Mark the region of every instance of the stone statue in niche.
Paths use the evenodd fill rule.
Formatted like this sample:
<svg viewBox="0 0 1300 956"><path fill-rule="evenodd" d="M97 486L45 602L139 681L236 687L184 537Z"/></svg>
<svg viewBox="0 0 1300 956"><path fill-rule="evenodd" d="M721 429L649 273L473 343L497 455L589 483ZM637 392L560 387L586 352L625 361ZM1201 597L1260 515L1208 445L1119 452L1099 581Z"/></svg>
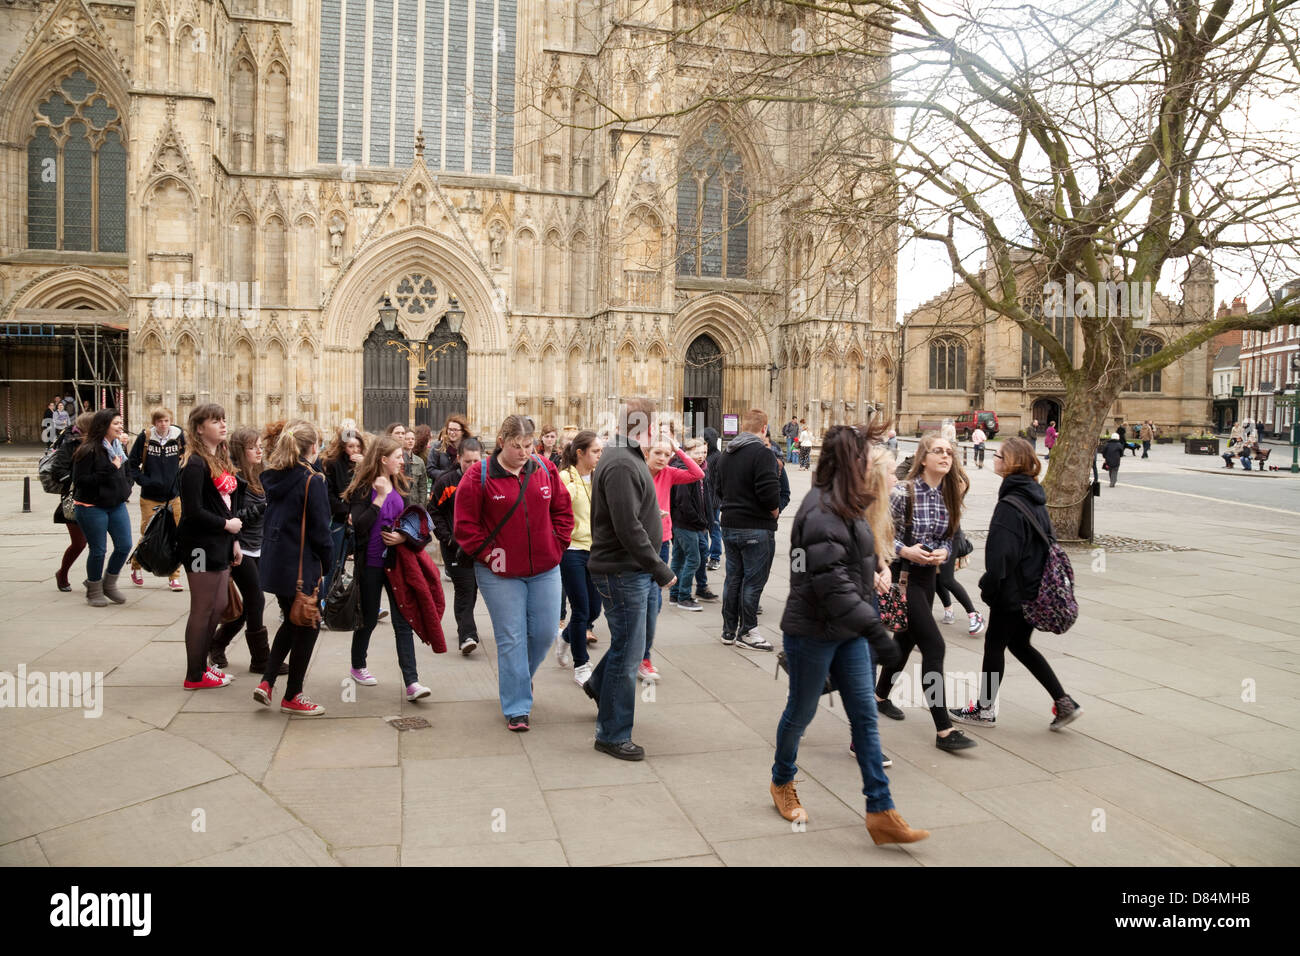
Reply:
<svg viewBox="0 0 1300 956"><path fill-rule="evenodd" d="M336 213L331 219L329 224L330 240L330 260L332 264L339 265L342 259L344 235L346 228L346 221L341 214Z"/></svg>
<svg viewBox="0 0 1300 956"><path fill-rule="evenodd" d="M489 233L490 243L490 261L492 269L499 271L502 267L502 256L505 234L505 226L499 221L495 221L492 226Z"/></svg>
<svg viewBox="0 0 1300 956"><path fill-rule="evenodd" d="M415 224L423 224L425 221L426 208L424 187L418 183L413 190L413 197L411 205L411 222Z"/></svg>

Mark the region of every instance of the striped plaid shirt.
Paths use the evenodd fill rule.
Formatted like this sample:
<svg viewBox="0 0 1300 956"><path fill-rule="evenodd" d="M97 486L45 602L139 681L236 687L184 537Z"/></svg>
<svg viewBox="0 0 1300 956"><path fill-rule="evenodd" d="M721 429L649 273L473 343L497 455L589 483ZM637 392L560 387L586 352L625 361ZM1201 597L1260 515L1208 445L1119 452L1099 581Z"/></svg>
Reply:
<svg viewBox="0 0 1300 956"><path fill-rule="evenodd" d="M914 543L935 550L951 548L951 536L947 535L949 516L940 487L929 487L919 475L911 482L915 487L915 502L913 510L912 533ZM905 522L908 498L908 482L904 481L896 484L891 493L890 504L895 530L894 549L897 556L905 545Z"/></svg>

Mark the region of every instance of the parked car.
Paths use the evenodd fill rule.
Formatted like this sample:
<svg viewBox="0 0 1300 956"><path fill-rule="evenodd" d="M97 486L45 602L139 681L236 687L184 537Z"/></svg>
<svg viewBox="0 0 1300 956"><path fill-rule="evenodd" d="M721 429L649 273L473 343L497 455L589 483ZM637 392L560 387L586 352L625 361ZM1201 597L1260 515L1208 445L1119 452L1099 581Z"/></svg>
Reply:
<svg viewBox="0 0 1300 956"><path fill-rule="evenodd" d="M970 436L977 424L982 428L988 438L992 439L998 431L999 423L995 412L987 410L973 410L954 418L954 422L958 436L962 440L969 440Z"/></svg>

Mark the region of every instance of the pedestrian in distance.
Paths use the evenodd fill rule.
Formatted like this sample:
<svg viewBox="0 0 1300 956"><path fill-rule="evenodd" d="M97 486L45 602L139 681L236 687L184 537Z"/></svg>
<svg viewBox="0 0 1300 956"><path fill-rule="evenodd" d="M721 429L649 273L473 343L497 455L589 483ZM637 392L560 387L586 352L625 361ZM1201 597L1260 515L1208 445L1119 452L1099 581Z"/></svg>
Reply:
<svg viewBox="0 0 1300 956"><path fill-rule="evenodd" d="M866 826L875 844L908 843L928 838L929 832L911 828L896 811L884 771L872 685L877 661L888 667L899 658L899 650L873 608L871 596L876 586L876 545L866 513L872 501L866 482L872 439L878 440L883 429L840 425L827 430L812 488L801 504L792 526L790 591L781 622L789 688L786 706L778 725L770 791L778 812L792 823L809 820L794 788L799 741L815 715L829 675L840 694L849 719L866 802Z"/></svg>
<svg viewBox="0 0 1300 956"><path fill-rule="evenodd" d="M1150 449L1152 443L1158 435L1158 431L1151 421L1147 420L1142 424L1140 433L1143 450L1142 458L1148 458Z"/></svg>
<svg viewBox="0 0 1300 956"><path fill-rule="evenodd" d="M350 509L343 495L352 480L357 466L363 460L366 447L366 436L349 425L338 428L320 460L325 477L331 517L330 532L332 547L331 558L326 566L321 591L323 600L329 593L335 571L344 558L343 549L347 531L351 524Z"/></svg>
<svg viewBox="0 0 1300 956"><path fill-rule="evenodd" d="M181 520L178 529L178 544L189 586L190 610L185 632L187 667L183 687L188 690L209 689L228 686L234 678L209 663L210 648L228 601L231 569L243 561L240 545L242 494L229 451L225 409L217 403L204 403L191 411L186 424L186 449L180 468Z"/></svg>
<svg viewBox="0 0 1300 956"><path fill-rule="evenodd" d="M431 487L431 481L428 471L426 454L431 437L431 431L428 426L423 424L407 431L405 441L405 458L408 468L408 476L411 482L408 498L409 502L427 508L429 503Z"/></svg>
<svg viewBox="0 0 1300 956"><path fill-rule="evenodd" d="M67 576L73 564L87 546L86 537L76 519L76 507L71 518L64 513L63 500L73 492L72 473L73 456L90 426L94 416L84 413L56 439L55 459L52 466L55 475L61 477L60 498L54 511L53 523L64 525L69 535L69 545L65 550L55 576L57 590L70 593L73 589Z"/></svg>
<svg viewBox="0 0 1300 956"><path fill-rule="evenodd" d="M906 587L907 629L896 634L901 657L897 663L883 667L875 690L879 712L899 721L906 715L887 696L914 646L921 649L922 675L921 685L936 731L936 747L950 753L974 747L976 742L953 727L945 704L944 673L945 643L932 614L937 574L952 548L952 538L960 527L963 502L969 484L955 459L952 445L934 433L922 436L906 479L895 486L891 494L891 514L895 527L893 580L900 581L903 570L909 574Z"/></svg>
<svg viewBox="0 0 1300 956"><path fill-rule="evenodd" d="M1109 472L1110 487L1115 487L1121 462L1124 452L1125 445L1121 436L1118 431L1112 433L1110 438L1103 447L1102 452L1105 470Z"/></svg>
<svg viewBox="0 0 1300 956"><path fill-rule="evenodd" d="M504 419L497 435L497 451L462 478L455 495L454 530L456 541L474 563L477 584L490 614L497 652L499 696L508 731L528 732L533 701L532 680L556 638L562 585L559 565L571 539L574 519L570 497L553 462L534 453L535 429L532 419L512 414Z"/></svg>
<svg viewBox="0 0 1300 956"><path fill-rule="evenodd" d="M949 625L955 623L955 613L952 608L954 596L963 608L968 618L968 636L976 636L984 629L985 621L982 615L977 611L964 586L954 578L958 559L955 550L951 550L946 560L940 567L936 581L936 590L944 610L942 624Z"/></svg>
<svg viewBox="0 0 1300 956"><path fill-rule="evenodd" d="M996 726L996 701L1005 670L1005 650L1009 650L1051 695L1054 705L1050 730L1057 731L1077 718L1083 709L1064 689L1047 660L1030 643L1034 627L1025 620L1022 605L1037 598L1047 558L1047 546L1034 529L1031 520L1050 535L1051 526L1044 492L1037 479L1042 467L1031 447L1021 439L1010 438L994 457L994 471L1003 478L985 546L986 570L980 581L981 598L990 606L989 626L985 639L978 698L967 707L950 711L953 719L975 726L990 727ZM1017 500L1033 515L1032 519L1011 501Z"/></svg>
<svg viewBox="0 0 1300 956"><path fill-rule="evenodd" d="M122 417L115 408L107 408L93 414L84 439L73 454L71 480L78 524L86 538L88 549L85 585L88 605L102 608L110 602L124 604L126 599L117 588L118 576L131 550L131 526L126 504L132 490L126 466L126 453L120 442L123 431ZM107 542L111 536L113 551L105 566Z"/></svg>
<svg viewBox="0 0 1300 956"><path fill-rule="evenodd" d="M977 423L971 434L970 439L972 443L973 451L973 458L977 468L982 470L984 466L987 435Z"/></svg>
<svg viewBox="0 0 1300 956"><path fill-rule="evenodd" d="M594 749L618 759L637 761L644 759L645 751L631 740L636 700L636 672L644 656L648 617L657 611L657 589L673 585L677 581L662 556L663 528L661 509L645 451L654 436L655 403L652 399L638 397L627 400L620 408L614 435L603 451L592 480L592 544L588 567L598 592L610 632L610 646L582 688L598 704Z"/></svg>
<svg viewBox="0 0 1300 956"><path fill-rule="evenodd" d="M404 434L401 439L384 435L372 442L343 496L350 508L351 524L355 533L355 574L359 580L362 621L352 635L350 676L358 685L375 686L379 681L367 668L369 642L379 619L381 595L387 594L396 646L396 654L407 700L413 702L431 696L431 690L419 683L412 627L399 608L385 569L391 565L389 550L404 545L407 538L396 526L408 503L405 493L410 492L411 482L402 471L403 465L417 460L409 452Z"/></svg>
<svg viewBox="0 0 1300 956"><path fill-rule="evenodd" d="M267 458L267 467L260 477L268 501L263 521L263 543L259 571L263 591L274 595L284 617L273 640L263 679L254 692L254 699L269 707L281 664L288 658L289 666L280 712L301 716L319 716L325 709L309 699L303 691L304 679L319 632L319 624L295 623L293 609L296 594L315 590L331 557L330 516L326 480L311 467L319 452L319 434L312 424L299 420L283 425ZM267 446L269 435L263 432L263 447Z"/></svg>
<svg viewBox="0 0 1300 956"><path fill-rule="evenodd" d="M810 469L810 460L813 442L814 438L812 433L808 428L804 419L800 419L799 454L799 464L800 470L807 471Z"/></svg>
<svg viewBox="0 0 1300 956"><path fill-rule="evenodd" d="M240 506L236 516L242 523L237 539L242 559L231 567L231 579L240 595L243 610L236 618L221 623L212 639L209 651L209 663L224 672L229 666L225 651L243 628L250 657L249 673L261 675L265 669L270 650L268 631L264 623L265 597L261 587L259 566L266 498L261 482L263 467L263 451L257 430L243 427L229 436L230 455L239 485L238 491ZM281 664L280 674L288 674L287 664Z"/></svg>
<svg viewBox="0 0 1300 956"><path fill-rule="evenodd" d="M454 467L458 456L458 445L463 438L474 437L465 418L460 415L451 415L447 419L439 436L437 446L430 451L428 461L430 475L436 476Z"/></svg>
<svg viewBox="0 0 1300 956"><path fill-rule="evenodd" d="M181 459L186 449L186 441L182 429L172 424L172 414L169 409L158 407L151 411L152 427L141 432L137 437L129 454L127 468L132 483L140 486L140 532L142 536L157 507L170 507L177 524L181 519L181 501L179 493L180 467ZM144 585L143 569L133 557L131 564L131 581L137 587ZM177 566L169 575L169 587L173 592L185 590L180 580L181 567Z"/></svg>
<svg viewBox="0 0 1300 956"><path fill-rule="evenodd" d="M792 416L791 420L782 427L782 434L786 441L784 460L792 463L797 460L798 444L799 435L801 430L796 416Z"/></svg>
<svg viewBox="0 0 1300 956"><path fill-rule="evenodd" d="M712 477L721 453L721 443L718 431L711 427L705 427L702 432L706 449L704 469L706 473L706 480L710 486L712 505L712 519L709 531L710 540L709 557L706 567L707 572L717 570L720 566L723 550L720 520L721 514L721 506Z"/></svg>
<svg viewBox="0 0 1300 956"><path fill-rule="evenodd" d="M947 441L955 448L957 440L957 436L955 424L952 420L947 418L942 421L940 432L940 437Z"/></svg>
<svg viewBox="0 0 1300 956"><path fill-rule="evenodd" d="M1039 432L1039 420L1033 419L1030 427L1025 431L1025 438L1029 440L1036 453L1036 443Z"/></svg>
<svg viewBox="0 0 1300 956"><path fill-rule="evenodd" d="M560 564L561 578L571 611L568 621L557 638L557 663L563 667L572 667L573 680L581 687L589 679L593 670L588 650L588 638L591 622L600 611L600 597L589 569L592 535L591 519L592 507L592 476L603 453L604 444L594 431L584 430L577 433L566 447L560 477L569 494L573 515L573 530Z"/></svg>
<svg viewBox="0 0 1300 956"><path fill-rule="evenodd" d="M1056 443L1058 435L1055 422L1051 421L1047 427L1044 436L1044 442L1046 450L1045 458L1050 459L1050 454Z"/></svg>
<svg viewBox="0 0 1300 956"><path fill-rule="evenodd" d="M481 443L476 438L462 438L458 445L458 457L455 464L435 477L432 488L429 511L435 536L439 542L444 566L454 586L454 614L457 625L459 650L468 657L477 647L479 640L474 614L478 592L474 563L454 539L454 499L459 484L465 473L476 469L481 459Z"/></svg>
<svg viewBox="0 0 1300 956"><path fill-rule="evenodd" d="M538 454L549 460L559 468L563 466L563 460L559 443L559 434L557 428L553 425L548 423L543 426L536 450Z"/></svg>
<svg viewBox="0 0 1300 956"><path fill-rule="evenodd" d="M715 492L721 503L721 524L727 564L723 592L723 624L722 643L729 646L738 644L749 649L771 651L773 647L757 628L759 599L769 573L780 506L781 483L778 468L764 440L767 433L767 414L752 408L744 416L739 434L729 443L714 467L711 475Z"/></svg>

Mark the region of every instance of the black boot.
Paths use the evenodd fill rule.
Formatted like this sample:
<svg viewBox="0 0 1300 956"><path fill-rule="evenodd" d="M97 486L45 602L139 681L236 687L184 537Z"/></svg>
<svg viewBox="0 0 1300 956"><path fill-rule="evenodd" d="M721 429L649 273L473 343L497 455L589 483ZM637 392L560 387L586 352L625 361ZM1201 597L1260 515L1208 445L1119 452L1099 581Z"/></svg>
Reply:
<svg viewBox="0 0 1300 956"><path fill-rule="evenodd" d="M228 622L220 625L210 642L209 653L209 664L225 671L228 666L228 661L225 652L238 631L241 623Z"/></svg>
<svg viewBox="0 0 1300 956"><path fill-rule="evenodd" d="M246 638L250 654L250 673L259 674L264 674L270 652L267 628L263 627L258 629L247 629ZM288 662L282 662L278 670L278 674L283 675L288 674Z"/></svg>

